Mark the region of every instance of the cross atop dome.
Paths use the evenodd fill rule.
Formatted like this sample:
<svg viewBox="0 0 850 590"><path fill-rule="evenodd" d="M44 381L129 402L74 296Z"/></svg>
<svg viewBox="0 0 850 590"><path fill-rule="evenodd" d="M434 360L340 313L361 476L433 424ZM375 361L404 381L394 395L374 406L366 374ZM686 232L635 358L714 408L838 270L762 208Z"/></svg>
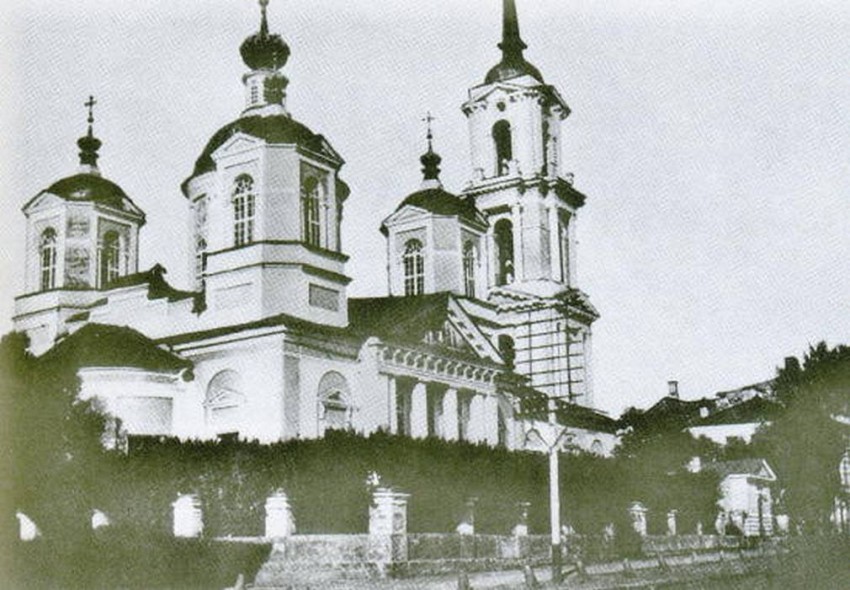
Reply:
<svg viewBox="0 0 850 590"><path fill-rule="evenodd" d="M421 156L420 160L422 164L423 180L422 188L439 188L442 186L439 178L441 158L437 153L433 151L433 139L432 122L436 119L429 110L426 116L421 120L427 124L427 135L426 133L428 147L427 152Z"/></svg>
<svg viewBox="0 0 850 590"><path fill-rule="evenodd" d="M87 124L88 122L88 129L86 135L78 139L77 144L80 149L79 155L82 172L90 174L99 175L99 171L97 167L98 151L102 144L100 140L93 135L93 125L94 121L93 108L98 102L91 95L88 100L84 104L88 111Z"/></svg>

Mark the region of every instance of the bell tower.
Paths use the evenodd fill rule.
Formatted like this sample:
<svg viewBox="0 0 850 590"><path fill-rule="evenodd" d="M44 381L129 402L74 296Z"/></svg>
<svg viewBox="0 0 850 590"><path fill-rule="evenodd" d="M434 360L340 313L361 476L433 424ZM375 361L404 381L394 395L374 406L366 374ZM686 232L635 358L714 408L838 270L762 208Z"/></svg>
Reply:
<svg viewBox="0 0 850 590"><path fill-rule="evenodd" d="M555 87L545 82L542 73L523 56L527 46L521 37L515 0L503 0L501 60L485 74L484 82L471 88L462 109L468 120L473 175L464 193L487 218L487 299L498 306L499 314L512 328L501 336L513 338L517 372L528 375L536 388L587 405L592 405L589 359L591 324L598 316L585 295L577 289L575 228L578 210L585 204L585 196L573 187L572 175L562 176L561 125L572 112Z"/></svg>

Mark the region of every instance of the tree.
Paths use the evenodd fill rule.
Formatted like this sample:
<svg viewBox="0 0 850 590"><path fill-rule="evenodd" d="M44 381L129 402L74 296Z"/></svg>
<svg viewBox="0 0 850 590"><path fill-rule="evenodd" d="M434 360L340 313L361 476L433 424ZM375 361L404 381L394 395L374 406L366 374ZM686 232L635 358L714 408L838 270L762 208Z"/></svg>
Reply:
<svg viewBox="0 0 850 590"><path fill-rule="evenodd" d="M86 529L94 495L101 484L98 477L104 467L101 437L107 420L93 402L78 400L79 386L76 367L42 361L27 353L28 339L24 334L12 333L0 338L0 410L3 416L0 431L3 440L2 477L4 498L9 500L1 504L10 510L4 516L7 522L12 522L14 510L19 510L32 517L46 535L58 530L65 539L78 538L77 534Z"/></svg>
<svg viewBox="0 0 850 590"><path fill-rule="evenodd" d="M786 407L785 412L754 436L754 447L767 457L785 488L785 502L790 513L809 525L825 529L834 499L840 489L838 467L850 429L835 418L850 415L850 346L839 346L831 349L823 342L809 348L801 366L791 362L777 371L776 394Z"/></svg>

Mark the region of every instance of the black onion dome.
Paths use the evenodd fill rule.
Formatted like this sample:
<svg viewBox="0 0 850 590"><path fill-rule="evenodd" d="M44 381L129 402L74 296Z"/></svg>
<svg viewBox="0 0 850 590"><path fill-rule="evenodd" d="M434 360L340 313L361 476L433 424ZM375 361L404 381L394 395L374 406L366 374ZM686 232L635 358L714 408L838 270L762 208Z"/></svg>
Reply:
<svg viewBox="0 0 850 590"><path fill-rule="evenodd" d="M480 219L481 215L471 199L459 197L441 188L429 188L412 193L404 199L397 209L398 211L407 205L423 209L438 215L457 216L466 220L474 222Z"/></svg>
<svg viewBox="0 0 850 590"><path fill-rule="evenodd" d="M240 47L240 53L245 64L253 70L267 69L278 70L286 64L290 54L290 48L280 35L268 32L265 4L262 4L262 13L261 24L259 32L246 38Z"/></svg>
<svg viewBox="0 0 850 590"><path fill-rule="evenodd" d="M127 211L135 211L135 206L120 186L98 175L82 173L59 180L42 192L53 194L67 201L92 202Z"/></svg>

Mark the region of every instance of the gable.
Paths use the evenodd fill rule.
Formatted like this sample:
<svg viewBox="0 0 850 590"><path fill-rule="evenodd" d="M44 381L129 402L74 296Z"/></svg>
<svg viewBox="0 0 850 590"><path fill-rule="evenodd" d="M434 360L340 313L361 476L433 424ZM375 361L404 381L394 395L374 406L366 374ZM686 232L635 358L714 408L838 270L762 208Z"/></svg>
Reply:
<svg viewBox="0 0 850 590"><path fill-rule="evenodd" d="M217 149L211 154L214 160L219 160L225 157L254 149L262 145L263 141L241 132L237 132L231 138L226 141Z"/></svg>
<svg viewBox="0 0 850 590"><path fill-rule="evenodd" d="M399 225L410 222L422 221L431 214L424 209L409 205L404 205L385 219L382 223L382 227L385 227L395 225Z"/></svg>
<svg viewBox="0 0 850 590"><path fill-rule="evenodd" d="M41 192L31 199L22 207L22 211L27 215L31 213L52 208L64 203L64 200L54 194L46 192Z"/></svg>

